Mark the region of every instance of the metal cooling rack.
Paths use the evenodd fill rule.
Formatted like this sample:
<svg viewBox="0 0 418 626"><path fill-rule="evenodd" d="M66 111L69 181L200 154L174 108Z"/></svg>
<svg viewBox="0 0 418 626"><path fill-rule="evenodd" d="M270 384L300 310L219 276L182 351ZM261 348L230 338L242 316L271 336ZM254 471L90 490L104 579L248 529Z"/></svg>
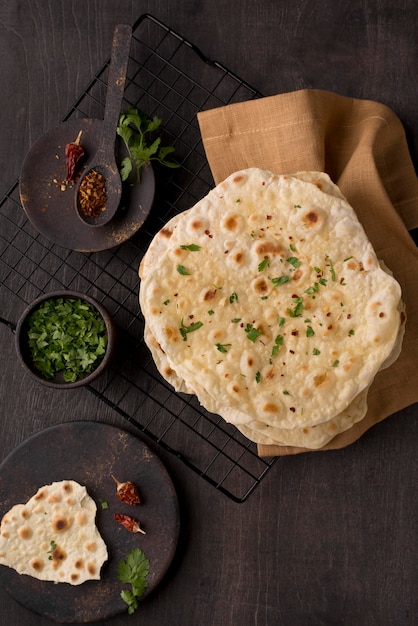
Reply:
<svg viewBox="0 0 418 626"><path fill-rule="evenodd" d="M2 316L8 319L39 295L58 289L67 288L88 293L103 303L113 317L120 330L119 351L113 367L88 389L155 442L177 457L200 476L236 502L244 502L273 465L275 459L263 459L258 456L256 447L220 417L203 411L193 396L175 393L159 374L143 341L144 322L138 304L139 279L138 266L154 234L174 215L192 206L213 188L213 181L202 144L196 115L199 111L260 97L258 92L217 62L208 60L198 48L153 17L147 14L141 16L134 25L123 107L134 106L163 120L162 145L173 144L181 168L157 173L157 194L151 214L142 228L132 239L111 250L86 254L67 250L53 244L37 231L27 219L19 200L19 180L13 184L0 202L0 289ZM61 121L83 117L103 119L109 58Z"/></svg>

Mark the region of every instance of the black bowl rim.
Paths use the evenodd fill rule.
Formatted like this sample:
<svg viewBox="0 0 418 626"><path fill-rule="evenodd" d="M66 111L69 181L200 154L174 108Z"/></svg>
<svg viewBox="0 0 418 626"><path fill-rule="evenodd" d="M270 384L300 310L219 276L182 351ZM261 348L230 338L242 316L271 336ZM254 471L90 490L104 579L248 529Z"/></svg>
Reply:
<svg viewBox="0 0 418 626"><path fill-rule="evenodd" d="M20 317L16 326L15 337L15 344L18 357L22 366L29 375L35 380L43 385L57 389L72 389L87 385L97 378L109 365L114 353L115 347L115 327L112 319L105 306L93 297L89 295L75 290L64 289L43 294L27 305ZM105 322L108 340L106 352L103 358L97 367L91 372L85 376L73 382L58 382L44 378L29 362L22 349L23 334L29 315L44 301L60 298L71 298L84 300L94 306Z"/></svg>

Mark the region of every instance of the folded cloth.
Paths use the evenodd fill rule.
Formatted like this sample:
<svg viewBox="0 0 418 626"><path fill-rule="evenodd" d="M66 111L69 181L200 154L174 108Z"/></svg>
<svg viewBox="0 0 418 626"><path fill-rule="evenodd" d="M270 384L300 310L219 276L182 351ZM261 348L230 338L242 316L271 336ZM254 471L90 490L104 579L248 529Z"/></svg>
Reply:
<svg viewBox="0 0 418 626"><path fill-rule="evenodd" d="M410 155L402 123L390 109L381 103L350 98L319 90L300 90L200 112L198 117L204 148L216 185L234 172L249 167L259 167L280 174L308 170L326 172L340 188L354 209L378 255L390 269L401 286L406 309L407 321L401 356L391 367L378 373L369 391L367 416L349 430L337 436L320 450L338 449L353 443L369 428L389 416L418 401L417 366L418 342L418 250L408 231L418 227L418 181ZM304 448L258 445L259 456L280 456L305 452Z"/></svg>

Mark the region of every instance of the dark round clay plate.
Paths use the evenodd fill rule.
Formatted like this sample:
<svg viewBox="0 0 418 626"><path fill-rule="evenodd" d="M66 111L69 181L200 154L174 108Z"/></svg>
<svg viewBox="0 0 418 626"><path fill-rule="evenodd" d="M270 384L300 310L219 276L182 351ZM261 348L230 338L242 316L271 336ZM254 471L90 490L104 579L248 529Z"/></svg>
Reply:
<svg viewBox="0 0 418 626"><path fill-rule="evenodd" d="M20 197L22 205L29 219L36 228L52 242L68 249L87 252L99 251L115 247L133 236L143 224L152 207L155 193L155 180L152 166L143 168L140 184L136 184L132 178L123 183L123 192L121 204L114 218L103 226L94 228L82 222L78 216L75 206L75 184L69 184L63 192L60 184L66 177L65 156L65 144L75 141L80 130L82 131L81 144L86 151L85 163L94 156L101 134L102 120L86 118L66 122L43 135L31 148L24 161L20 179ZM122 148L117 140L117 162L121 160Z"/></svg>
<svg viewBox="0 0 418 626"><path fill-rule="evenodd" d="M97 506L96 524L108 548L109 558L102 568L102 576L100 581L88 581L78 586L41 581L26 575L20 575L7 566L0 566L0 583L16 601L38 614L62 623L84 623L102 620L127 611L127 606L120 597L121 590L130 586L118 582L117 565L135 547L139 547L150 561L147 591L142 598L146 597L162 580L175 554L179 530L178 502L173 484L164 466L156 455L137 437L118 428L98 422L70 422L48 428L36 434L17 447L0 465L0 514L1 518L14 504L27 502L42 485L66 479L75 480L84 485ZM137 483L144 503L133 507L119 501L116 497L116 488L111 473L121 482L129 480ZM138 518L147 535L130 533L113 519L113 513L124 513ZM106 501L110 507L106 510L101 507L100 501Z"/></svg>

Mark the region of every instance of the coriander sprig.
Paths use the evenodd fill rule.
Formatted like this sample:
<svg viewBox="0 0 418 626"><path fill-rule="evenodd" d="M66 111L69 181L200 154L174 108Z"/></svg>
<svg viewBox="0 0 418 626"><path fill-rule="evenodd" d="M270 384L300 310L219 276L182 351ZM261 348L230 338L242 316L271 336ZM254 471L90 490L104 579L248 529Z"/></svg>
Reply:
<svg viewBox="0 0 418 626"><path fill-rule="evenodd" d="M152 161L157 161L162 165L171 168L178 168L179 164L173 161L167 160L167 156L176 150L171 146L161 146L161 138L157 137L149 142L151 136L160 126L163 121L156 116L150 118L143 112L132 106L130 106L127 113L120 115L116 133L122 138L129 155L122 160L121 169L121 177L123 181L127 180L133 169L136 173L137 180L139 184L141 180L141 169Z"/></svg>
<svg viewBox="0 0 418 626"><path fill-rule="evenodd" d="M128 613L132 615L138 607L138 603L137 599L143 595L148 585L148 578L150 563L143 552L138 548L134 548L128 554L126 558L118 563L117 570L118 580L123 583L131 585L130 589L125 589L121 591L121 598L128 606Z"/></svg>

